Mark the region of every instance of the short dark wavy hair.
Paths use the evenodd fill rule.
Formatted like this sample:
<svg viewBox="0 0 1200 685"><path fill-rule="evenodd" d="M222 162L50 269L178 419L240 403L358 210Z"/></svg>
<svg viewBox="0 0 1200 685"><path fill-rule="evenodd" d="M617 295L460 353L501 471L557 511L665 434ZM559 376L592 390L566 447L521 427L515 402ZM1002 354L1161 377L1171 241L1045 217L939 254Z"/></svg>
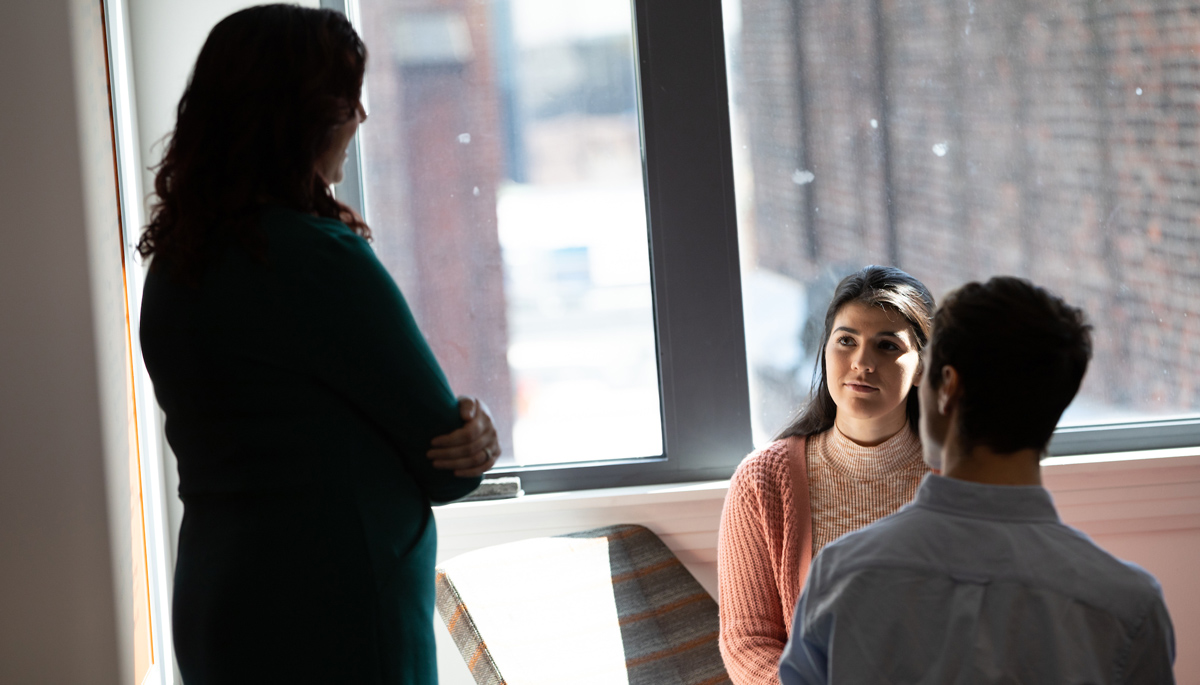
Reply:
<svg viewBox="0 0 1200 685"><path fill-rule="evenodd" d="M963 389L958 422L968 448L981 444L1003 454L1029 448L1044 451L1062 414L1079 390L1092 354L1091 328L1083 312L1050 292L1018 277L998 276L984 283L972 282L947 295L934 317L925 378L936 389L940 387L942 368L949 365L958 372Z"/></svg>
<svg viewBox="0 0 1200 685"><path fill-rule="evenodd" d="M931 322L935 304L932 294L922 282L900 269L887 266L869 265L843 279L838 285L825 314L823 336L816 355L815 370L808 400L799 410L794 419L776 436L776 440L796 436L811 436L825 431L834 426L837 408L828 389L824 350L830 338L837 314L846 304L859 303L872 307L878 307L899 313L912 329L918 351L924 347L929 337ZM909 425L914 432L918 432L920 411L918 390L914 386L906 397L906 414Z"/></svg>
<svg viewBox="0 0 1200 685"><path fill-rule="evenodd" d="M265 250L256 219L264 201L281 204L302 212L342 220L366 239L371 236L367 225L334 197L315 169L317 159L332 145L334 129L356 115L367 57L366 48L344 14L275 3L249 8L226 17L213 28L201 51L177 110L177 121L154 180L156 200L138 246L140 255L170 262L173 268L195 277L215 246L237 241L260 256Z"/></svg>

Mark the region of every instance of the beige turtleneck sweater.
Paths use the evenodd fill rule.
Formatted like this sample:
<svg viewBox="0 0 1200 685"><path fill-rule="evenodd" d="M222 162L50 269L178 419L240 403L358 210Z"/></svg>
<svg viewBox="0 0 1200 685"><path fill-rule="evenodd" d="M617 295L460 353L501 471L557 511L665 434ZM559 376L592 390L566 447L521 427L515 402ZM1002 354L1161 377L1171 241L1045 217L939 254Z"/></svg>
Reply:
<svg viewBox="0 0 1200 685"><path fill-rule="evenodd" d="M920 440L906 424L905 429L877 446L865 447L853 442L834 427L807 440L806 457L812 524L812 550L813 558L827 544L844 534L858 529L894 512L913 498L921 479L928 469L923 461Z"/></svg>

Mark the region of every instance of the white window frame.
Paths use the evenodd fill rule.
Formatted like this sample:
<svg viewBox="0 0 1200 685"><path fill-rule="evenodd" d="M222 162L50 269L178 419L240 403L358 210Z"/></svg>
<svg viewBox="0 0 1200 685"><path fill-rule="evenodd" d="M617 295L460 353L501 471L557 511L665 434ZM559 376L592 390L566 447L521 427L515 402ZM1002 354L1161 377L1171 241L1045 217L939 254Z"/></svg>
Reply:
<svg viewBox="0 0 1200 685"><path fill-rule="evenodd" d="M106 29L117 179L123 234L122 256L127 275L126 288L129 333L133 370L133 391L137 417L137 438L141 459L139 476L143 498L147 580L150 609L151 663L141 685L172 685L176 680L170 608L171 602L173 555L168 529L167 496L163 467L161 423L149 376L143 363L138 326L143 284L141 261L135 247L144 222L142 206L141 167L134 106L132 63L129 51L127 7L124 0L103 0L102 7Z"/></svg>

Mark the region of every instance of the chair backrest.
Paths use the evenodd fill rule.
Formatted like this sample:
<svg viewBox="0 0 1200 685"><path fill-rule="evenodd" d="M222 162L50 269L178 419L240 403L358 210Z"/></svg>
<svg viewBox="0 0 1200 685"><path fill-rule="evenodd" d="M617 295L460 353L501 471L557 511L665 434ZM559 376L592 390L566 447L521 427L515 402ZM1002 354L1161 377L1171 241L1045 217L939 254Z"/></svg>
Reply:
<svg viewBox="0 0 1200 685"><path fill-rule="evenodd" d="M530 539L469 552L437 566L437 608L478 685L520 685L576 683L647 685L712 685L729 682L718 648L719 617L716 603L657 536L640 525L617 525L558 537Z"/></svg>

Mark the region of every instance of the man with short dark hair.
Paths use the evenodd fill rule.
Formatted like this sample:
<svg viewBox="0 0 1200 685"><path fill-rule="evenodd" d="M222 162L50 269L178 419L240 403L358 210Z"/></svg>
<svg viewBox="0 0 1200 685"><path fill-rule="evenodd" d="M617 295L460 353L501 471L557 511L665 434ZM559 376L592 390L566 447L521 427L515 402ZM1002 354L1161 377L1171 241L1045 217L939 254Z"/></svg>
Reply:
<svg viewBox="0 0 1200 685"><path fill-rule="evenodd" d="M793 632L780 663L781 683L1173 683L1174 635L1160 587L1150 573L1109 555L1078 531L1061 523L1048 492L1041 486L1040 463L1057 421L1079 388L1091 354L1090 330L1081 311L1025 280L999 276L984 284L970 283L947 297L936 313L920 388L921 432L926 461L942 474L926 476L914 500L895 514L829 544L813 563L793 620Z"/></svg>

